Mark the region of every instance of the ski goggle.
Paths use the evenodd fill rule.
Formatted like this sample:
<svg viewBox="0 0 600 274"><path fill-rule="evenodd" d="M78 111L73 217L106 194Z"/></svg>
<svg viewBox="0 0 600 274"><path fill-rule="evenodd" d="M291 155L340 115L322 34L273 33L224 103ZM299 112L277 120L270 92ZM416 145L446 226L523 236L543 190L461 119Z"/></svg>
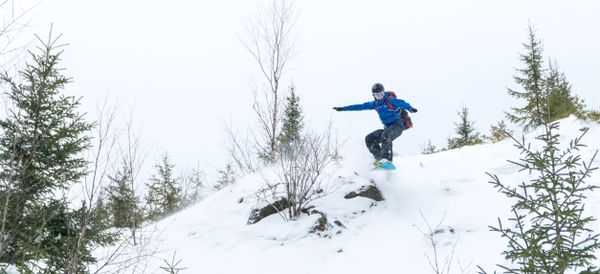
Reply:
<svg viewBox="0 0 600 274"><path fill-rule="evenodd" d="M384 96L384 92L380 92L376 93L372 93L373 97L377 100L379 100L383 98Z"/></svg>

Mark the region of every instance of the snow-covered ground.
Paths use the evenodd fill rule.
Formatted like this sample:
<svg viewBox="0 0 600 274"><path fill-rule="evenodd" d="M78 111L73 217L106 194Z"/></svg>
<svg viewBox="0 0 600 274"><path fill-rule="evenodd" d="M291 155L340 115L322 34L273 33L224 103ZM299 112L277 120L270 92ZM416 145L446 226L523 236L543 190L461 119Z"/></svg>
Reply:
<svg viewBox="0 0 600 274"><path fill-rule="evenodd" d="M437 257L441 268L445 260L452 258L451 273L476 273L478 265L493 274L497 263L505 263L501 254L507 243L495 233L490 231L488 225L497 225L497 217L506 220L509 216L510 201L492 187L487 172L498 175L503 182L515 184L527 179L529 175L506 161L519 159L519 152L510 141L474 146L435 154L399 157L394 161L398 169L393 172L370 170L371 157L363 146L361 136L345 144L342 161L329 166L328 195L311 203L320 211L326 213L331 227L322 235L308 233L320 215L303 216L300 220L287 222L275 214L251 226L246 223L252 209L264 205L256 200L254 193L262 185L263 177L257 174L242 179L236 184L212 195L195 205L153 225L155 239L146 248L158 251L137 270L141 273L165 273L159 267L172 259L175 251L175 262L181 260L178 266L186 269L180 273L283 273L287 274L324 273L434 273L432 265L436 258L429 234L430 230L438 230L432 235L437 245ZM583 141L588 146L580 152L587 162L600 146L600 125L585 123L569 117L561 122L560 139L563 145L579 135L581 127L591 127ZM380 190L386 200L378 202L362 197L344 199L347 193L368 184L371 179ZM600 216L600 192L595 192L587 202L587 215ZM600 172L595 172L587 182L600 186ZM395 141L396 150L402 150L402 136ZM529 142L541 132L532 132L525 135ZM594 222L594 230L600 233L600 222ZM333 224L336 220L342 223L343 227ZM594 165L599 166L600 160L596 158Z"/></svg>

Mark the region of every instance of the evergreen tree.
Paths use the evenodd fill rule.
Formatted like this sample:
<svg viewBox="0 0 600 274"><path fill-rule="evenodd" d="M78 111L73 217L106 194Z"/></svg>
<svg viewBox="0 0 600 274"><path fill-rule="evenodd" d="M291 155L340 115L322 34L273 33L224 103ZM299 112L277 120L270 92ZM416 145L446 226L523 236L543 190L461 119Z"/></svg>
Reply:
<svg viewBox="0 0 600 274"><path fill-rule="evenodd" d="M512 108L513 113L506 113L509 121L523 125L525 130L550 122L567 117L573 114L580 118L586 119L589 118L589 112L585 110L585 105L583 100L572 94L570 84L565 77L564 73L560 72L556 63L549 62L549 66L547 69L543 67L542 57L542 42L536 38L533 28L529 26L529 38L528 43L524 45L528 53L521 55L521 59L525 64L525 68L517 70L521 75L513 77L517 83L523 87L521 92L510 89L507 90L510 95L519 99L525 99L527 103L523 108Z"/></svg>
<svg viewBox="0 0 600 274"><path fill-rule="evenodd" d="M183 185L185 186L184 191L183 200L184 206L188 206L197 202L201 199L201 192L204 187L204 173L198 169L193 169L191 173L183 177Z"/></svg>
<svg viewBox="0 0 600 274"><path fill-rule="evenodd" d="M139 198L135 194L132 183L133 174L127 164L123 164L121 168L113 175L109 177L110 183L106 190L108 197L108 202L107 206L112 216L112 226L119 228L135 228L139 227L142 220L142 215Z"/></svg>
<svg viewBox="0 0 600 274"><path fill-rule="evenodd" d="M499 142L511 137L513 131L507 128L507 126L503 119L496 125L492 125L490 131L490 136L486 138L493 143Z"/></svg>
<svg viewBox="0 0 600 274"><path fill-rule="evenodd" d="M542 52L543 52L542 42L537 39L533 27L529 25L529 31L528 42L523 44L526 50L526 54L521 54L521 60L525 63L525 68L517 70L520 75L514 76L515 82L522 87L522 92L508 88L508 94L518 99L523 99L527 102L524 107L512 107L512 113L506 113L508 120L524 126L525 130L541 125L546 121L546 115L544 106L546 105L545 84Z"/></svg>
<svg viewBox="0 0 600 274"><path fill-rule="evenodd" d="M586 119L597 122L600 122L600 110L588 110L587 112L586 110L585 117Z"/></svg>
<svg viewBox="0 0 600 274"><path fill-rule="evenodd" d="M429 140L427 144L423 147L422 153L425 154L431 154L439 152L435 145L432 144L431 140Z"/></svg>
<svg viewBox="0 0 600 274"><path fill-rule="evenodd" d="M571 92L571 85L566 79L564 73L560 72L557 64L553 64L549 62L548 74L545 80L545 85L547 97L546 112L548 116L548 121L553 121L567 117L572 114L574 114L579 118L585 118L585 106L583 101Z"/></svg>
<svg viewBox="0 0 600 274"><path fill-rule="evenodd" d="M170 163L169 156L165 154L162 158L160 163L155 166L157 173L151 177L147 186L150 189L146 198L147 214L146 218L150 220L155 220L159 218L172 213L179 209L182 205L181 188L177 179L173 177L173 171L174 165Z"/></svg>
<svg viewBox="0 0 600 274"><path fill-rule="evenodd" d="M15 265L24 273L69 273L65 266L75 251L78 255L77 268L84 269L85 264L96 260L90 255L91 247L110 243L110 236L100 223L92 223L84 227L78 226L81 222L81 207L75 211L66 200L56 198L56 193L67 189L81 179L86 173L87 162L81 155L90 145L89 131L93 128L93 124L85 121L84 116L77 111L79 99L63 94L63 89L71 80L62 74L63 69L59 68L61 51L56 39L50 37L47 43L40 39L41 45L36 52L30 52L32 63L27 63L24 69L19 72L19 79L15 80L6 73L0 75L1 82L6 83L9 89L6 94L10 104L10 110L8 116L0 120L0 128L3 133L0 137L0 212L3 222L0 240L0 261ZM36 263L44 261L44 265L40 266Z"/></svg>
<svg viewBox="0 0 600 274"><path fill-rule="evenodd" d="M294 86L290 86L290 93L286 100L286 104L284 110L282 133L280 137L280 142L283 144L288 144L294 141L299 139L303 126L303 119L302 110L300 104L300 98L296 94Z"/></svg>
<svg viewBox="0 0 600 274"><path fill-rule="evenodd" d="M591 167L597 152L588 163L582 161L581 156L575 154L583 145L580 141L589 129L584 129L582 135L572 141L565 150L559 148L558 122L551 124L544 124L545 132L536 138L545 144L540 151L533 151L530 145L515 139L516 145L524 156L519 162L510 162L536 176L528 182L523 182L517 187L503 184L496 175L487 174L493 178L492 184L502 193L516 202L511 206L514 217L509 219L513 227L506 227L499 218L497 227L491 227L492 231L500 233L503 238L507 238L509 242L507 250L502 253L516 267L500 266L509 273L547 273L562 274L571 269L591 266L595 259L594 253L600 248L599 235L593 233L590 227L595 218L583 216L586 196L597 187L584 181L595 168Z"/></svg>
<svg viewBox="0 0 600 274"><path fill-rule="evenodd" d="M467 107L463 106L462 110L458 114L460 118L460 122L454 124L456 125L455 132L457 135L456 137L448 139L448 149L453 149L458 148L469 145L474 145L482 143L482 140L479 133L473 128L474 122L470 121L468 116L469 112Z"/></svg>
<svg viewBox="0 0 600 274"><path fill-rule="evenodd" d="M217 180L217 184L215 185L215 189L218 190L222 189L226 187L235 183L236 179L236 177L234 169L232 164L231 163L227 163L224 170L218 170L219 175L219 179Z"/></svg>

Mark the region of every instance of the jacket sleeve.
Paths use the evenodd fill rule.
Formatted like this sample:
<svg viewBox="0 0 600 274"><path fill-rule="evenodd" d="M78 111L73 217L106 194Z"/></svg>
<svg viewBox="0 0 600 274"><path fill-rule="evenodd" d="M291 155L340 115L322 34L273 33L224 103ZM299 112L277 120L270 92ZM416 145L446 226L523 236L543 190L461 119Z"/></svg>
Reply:
<svg viewBox="0 0 600 274"><path fill-rule="evenodd" d="M350 105L342 107L344 111L355 111L366 110L370 110L374 109L374 102L370 101L372 102L367 102L360 104Z"/></svg>
<svg viewBox="0 0 600 274"><path fill-rule="evenodd" d="M401 108L406 110L410 110L414 108L410 105L410 104L403 100L394 98L392 98L391 97L390 102L396 109Z"/></svg>

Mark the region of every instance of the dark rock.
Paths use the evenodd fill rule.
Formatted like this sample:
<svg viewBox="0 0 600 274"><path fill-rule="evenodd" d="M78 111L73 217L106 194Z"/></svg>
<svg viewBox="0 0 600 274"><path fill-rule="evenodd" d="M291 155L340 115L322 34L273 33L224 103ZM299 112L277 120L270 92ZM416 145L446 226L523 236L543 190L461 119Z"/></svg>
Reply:
<svg viewBox="0 0 600 274"><path fill-rule="evenodd" d="M305 208L303 208L302 207L301 212L309 215L311 214L311 209L312 211L315 207L316 206L312 205Z"/></svg>
<svg viewBox="0 0 600 274"><path fill-rule="evenodd" d="M343 252L343 249L340 249L336 252L341 253Z"/></svg>
<svg viewBox="0 0 600 274"><path fill-rule="evenodd" d="M328 226L328 222L327 219L326 214L316 210L312 210L310 213L311 215L314 214L320 214L321 216L317 221L315 225L310 232L313 233L317 232L318 231L322 232L326 230Z"/></svg>
<svg viewBox="0 0 600 274"><path fill-rule="evenodd" d="M275 202L260 209L254 209L250 214L247 224L254 224L267 217L271 215L279 212L290 207L290 204L286 198L281 198L280 200Z"/></svg>
<svg viewBox="0 0 600 274"><path fill-rule="evenodd" d="M334 223L340 227L345 228L346 228L343 224L343 223L338 220L334 221Z"/></svg>
<svg viewBox="0 0 600 274"><path fill-rule="evenodd" d="M440 234L445 232L446 231L442 228L438 228L440 229L435 229L437 230L433 231L432 235Z"/></svg>
<svg viewBox="0 0 600 274"><path fill-rule="evenodd" d="M373 185L368 185L370 186L364 186L359 189L360 190L354 191L353 191L344 196L344 198L349 199L351 199L359 196L369 198L376 201L383 201L384 199L380 191L377 187Z"/></svg>
<svg viewBox="0 0 600 274"><path fill-rule="evenodd" d="M239 204L243 203L243 199L244 200L242 196L238 201Z"/></svg>

